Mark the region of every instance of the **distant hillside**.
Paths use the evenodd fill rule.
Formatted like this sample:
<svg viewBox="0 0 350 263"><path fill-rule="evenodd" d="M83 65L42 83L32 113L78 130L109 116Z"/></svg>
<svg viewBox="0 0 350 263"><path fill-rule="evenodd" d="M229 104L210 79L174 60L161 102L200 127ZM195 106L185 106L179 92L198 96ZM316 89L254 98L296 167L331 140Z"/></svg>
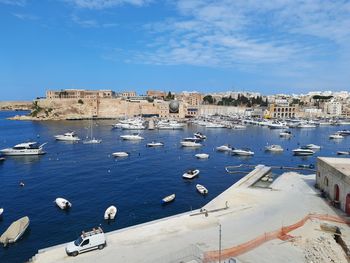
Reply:
<svg viewBox="0 0 350 263"><path fill-rule="evenodd" d="M0 110L31 110L31 109L33 102L31 101L0 101Z"/></svg>

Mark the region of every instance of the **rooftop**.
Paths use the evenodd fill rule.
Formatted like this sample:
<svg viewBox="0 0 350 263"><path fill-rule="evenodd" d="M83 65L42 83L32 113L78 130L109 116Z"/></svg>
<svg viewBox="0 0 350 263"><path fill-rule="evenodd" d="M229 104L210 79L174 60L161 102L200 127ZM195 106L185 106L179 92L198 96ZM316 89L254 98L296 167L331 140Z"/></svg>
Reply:
<svg viewBox="0 0 350 263"><path fill-rule="evenodd" d="M346 176L350 177L350 158L343 158L325 157L318 157L318 159L326 163L334 168L345 175Z"/></svg>

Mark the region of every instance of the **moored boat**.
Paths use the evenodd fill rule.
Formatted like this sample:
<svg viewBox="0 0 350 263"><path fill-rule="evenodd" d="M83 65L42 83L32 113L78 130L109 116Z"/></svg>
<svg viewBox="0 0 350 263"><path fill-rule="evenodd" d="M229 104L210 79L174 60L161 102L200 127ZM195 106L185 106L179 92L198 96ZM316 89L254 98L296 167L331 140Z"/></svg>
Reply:
<svg viewBox="0 0 350 263"><path fill-rule="evenodd" d="M61 141L80 141L80 139L76 134L75 132L67 132L62 135L58 135L54 136L56 140Z"/></svg>
<svg viewBox="0 0 350 263"><path fill-rule="evenodd" d="M10 243L15 243L24 233L28 227L30 222L29 217L25 216L12 223L7 229L0 237L0 243L3 243L4 246L8 246L6 245Z"/></svg>
<svg viewBox="0 0 350 263"><path fill-rule="evenodd" d="M147 143L147 147L157 147L164 146L164 143L160 142L157 142L153 141L149 143Z"/></svg>
<svg viewBox="0 0 350 263"><path fill-rule="evenodd" d="M344 136L338 133L334 133L336 134L331 134L329 137L329 139L343 139L344 137Z"/></svg>
<svg viewBox="0 0 350 263"><path fill-rule="evenodd" d="M120 138L122 138L124 140L131 140L134 141L141 140L145 139L138 134L129 134L127 135L121 135Z"/></svg>
<svg viewBox="0 0 350 263"><path fill-rule="evenodd" d="M232 149L231 153L234 155L243 156L253 156L254 154L254 152L247 148L243 149Z"/></svg>
<svg viewBox="0 0 350 263"><path fill-rule="evenodd" d="M198 153L200 154L195 154L195 157L199 159L208 159L209 158L209 154L203 153Z"/></svg>
<svg viewBox="0 0 350 263"><path fill-rule="evenodd" d="M301 147L293 150L293 154L299 156L307 156L312 155L316 152L312 150L305 147Z"/></svg>
<svg viewBox="0 0 350 263"><path fill-rule="evenodd" d="M67 200L63 198L56 198L55 201L56 204L60 209L65 210L66 210L72 207L72 204Z"/></svg>
<svg viewBox="0 0 350 263"><path fill-rule="evenodd" d="M47 143L40 145L36 142L27 142L25 143L21 143L16 145L11 148L8 148L0 150L0 153L4 155L11 156L15 156L34 155L41 155L45 154L43 147Z"/></svg>
<svg viewBox="0 0 350 263"><path fill-rule="evenodd" d="M176 196L175 194L170 194L172 195L167 196L162 199L162 204L164 204L174 201Z"/></svg>
<svg viewBox="0 0 350 263"><path fill-rule="evenodd" d="M110 206L105 210L104 217L105 220L113 220L115 217L117 213L117 208L114 206L112 205Z"/></svg>
<svg viewBox="0 0 350 263"><path fill-rule="evenodd" d="M266 152L267 151L276 152L282 152L284 150L280 145L276 145L272 144L274 145L269 145L265 147Z"/></svg>
<svg viewBox="0 0 350 263"><path fill-rule="evenodd" d="M207 188L200 184L197 184L196 187L197 191L201 194L204 195L208 194L208 192Z"/></svg>
<svg viewBox="0 0 350 263"><path fill-rule="evenodd" d="M232 147L229 145L223 145L215 148L217 149L215 150L223 152L230 151L232 150Z"/></svg>
<svg viewBox="0 0 350 263"><path fill-rule="evenodd" d="M118 157L126 157L130 155L126 152L115 152L111 154L113 155L111 156Z"/></svg>
<svg viewBox="0 0 350 263"><path fill-rule="evenodd" d="M337 155L350 155L350 151L337 151Z"/></svg>
<svg viewBox="0 0 350 263"><path fill-rule="evenodd" d="M307 144L305 147L312 150L317 150L321 149L321 146L313 144Z"/></svg>
<svg viewBox="0 0 350 263"><path fill-rule="evenodd" d="M205 135L200 132L196 132L195 134L194 132L194 136L198 139L203 140L207 138L206 135Z"/></svg>
<svg viewBox="0 0 350 263"><path fill-rule="evenodd" d="M196 177L196 175L197 177L200 171L197 169L193 170L189 170L181 176L186 179L192 179Z"/></svg>
<svg viewBox="0 0 350 263"><path fill-rule="evenodd" d="M4 211L4 209L2 208L0 208L0 217L1 217Z"/></svg>
<svg viewBox="0 0 350 263"><path fill-rule="evenodd" d="M292 135L291 131L284 131L280 132L279 136L282 137L288 138L292 136Z"/></svg>

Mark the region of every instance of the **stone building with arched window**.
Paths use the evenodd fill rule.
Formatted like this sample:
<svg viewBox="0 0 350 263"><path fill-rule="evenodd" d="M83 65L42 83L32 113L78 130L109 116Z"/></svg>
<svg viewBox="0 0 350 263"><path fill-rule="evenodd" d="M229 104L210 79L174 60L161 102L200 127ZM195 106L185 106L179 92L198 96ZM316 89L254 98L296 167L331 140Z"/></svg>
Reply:
<svg viewBox="0 0 350 263"><path fill-rule="evenodd" d="M322 157L318 157L317 161L317 165L316 184L319 189L323 191L336 207L338 207L349 215L350 215L350 158L338 158Z"/></svg>

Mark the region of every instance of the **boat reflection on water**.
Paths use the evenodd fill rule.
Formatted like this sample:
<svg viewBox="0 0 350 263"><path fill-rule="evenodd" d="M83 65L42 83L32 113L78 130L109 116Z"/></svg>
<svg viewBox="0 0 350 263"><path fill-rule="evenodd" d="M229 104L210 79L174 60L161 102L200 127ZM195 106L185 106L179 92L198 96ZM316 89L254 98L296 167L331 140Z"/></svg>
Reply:
<svg viewBox="0 0 350 263"><path fill-rule="evenodd" d="M8 156L6 161L13 160L17 163L24 164L30 164L35 163L39 161L40 161L43 156L39 155L34 155L30 156Z"/></svg>

